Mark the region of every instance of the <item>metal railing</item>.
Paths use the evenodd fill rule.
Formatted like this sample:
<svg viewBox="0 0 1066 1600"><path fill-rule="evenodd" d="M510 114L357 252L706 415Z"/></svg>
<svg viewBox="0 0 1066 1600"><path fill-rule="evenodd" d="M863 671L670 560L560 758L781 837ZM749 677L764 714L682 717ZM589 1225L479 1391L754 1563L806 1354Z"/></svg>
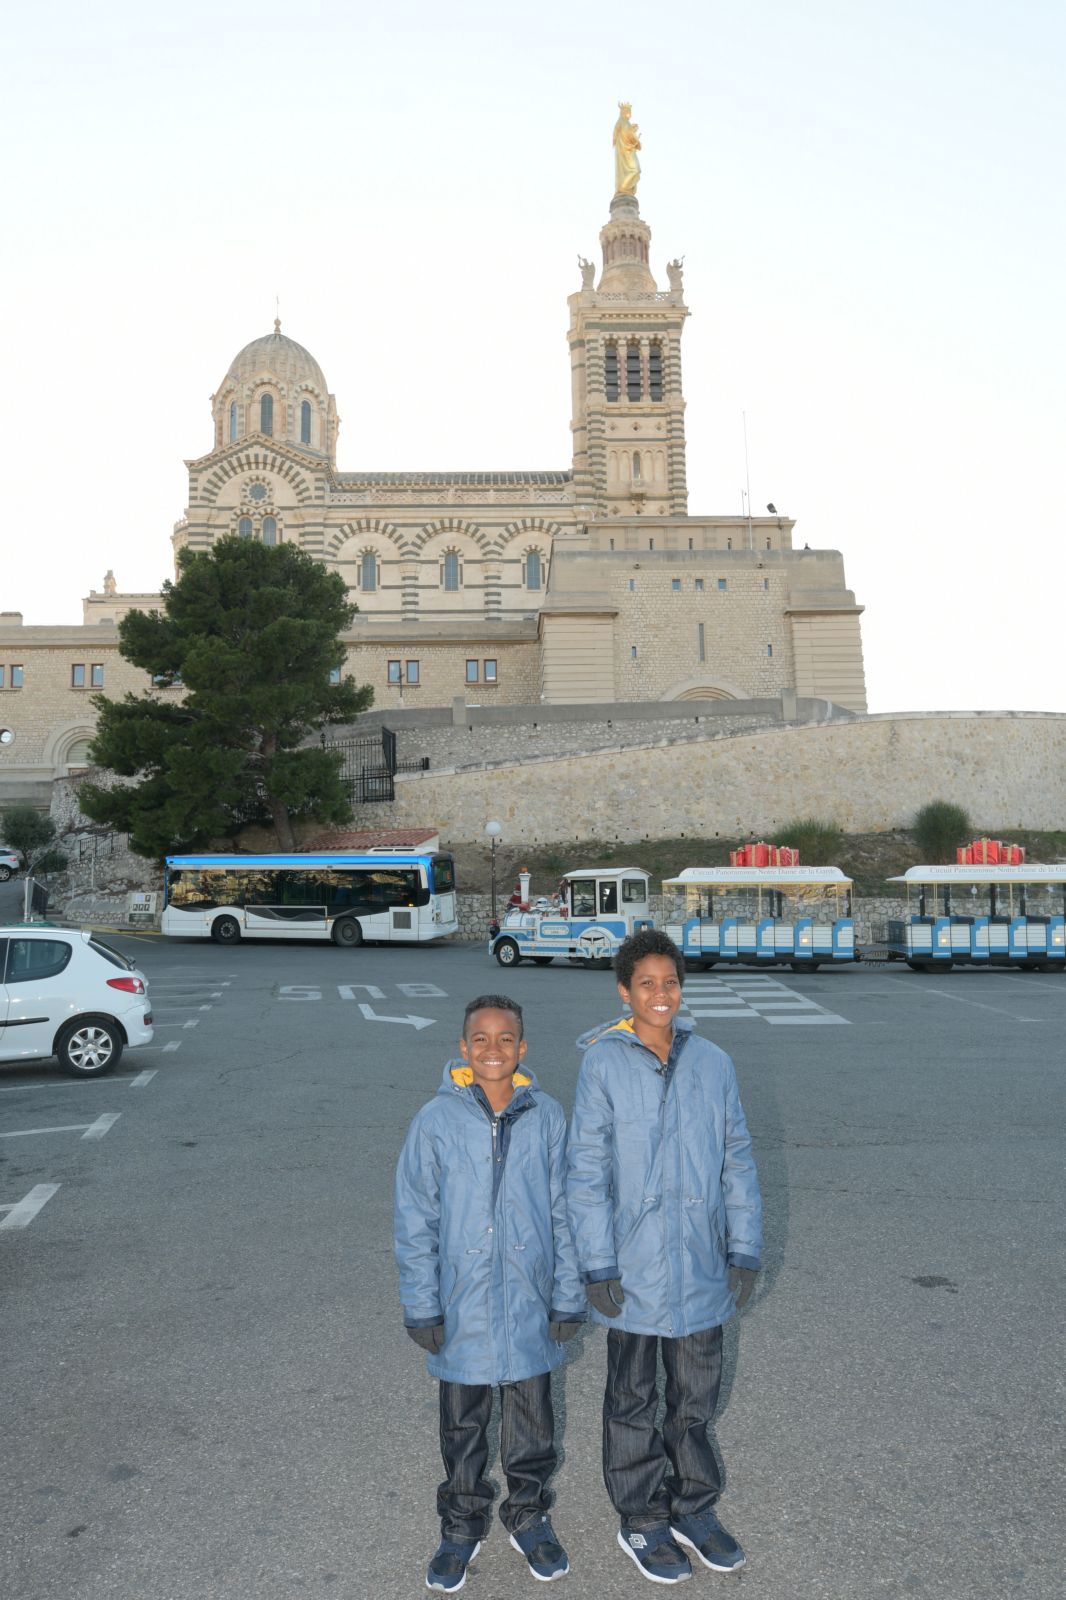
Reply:
<svg viewBox="0 0 1066 1600"><path fill-rule="evenodd" d="M394 779L397 768L396 737L395 732L383 726L374 734L351 739L327 740L323 734L321 741L324 749L338 751L342 754L341 778L353 803L370 803L391 802L395 799Z"/></svg>

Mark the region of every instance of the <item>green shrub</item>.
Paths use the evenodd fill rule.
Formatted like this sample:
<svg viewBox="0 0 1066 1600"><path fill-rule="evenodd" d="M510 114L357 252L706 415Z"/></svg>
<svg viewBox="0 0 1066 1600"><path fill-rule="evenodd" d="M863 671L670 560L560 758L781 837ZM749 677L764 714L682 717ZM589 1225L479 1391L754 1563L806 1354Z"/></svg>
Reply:
<svg viewBox="0 0 1066 1600"><path fill-rule="evenodd" d="M914 816L910 828L919 846L926 864L954 863L956 847L967 842L972 836L972 824L964 808L947 801L934 801L921 808Z"/></svg>
<svg viewBox="0 0 1066 1600"><path fill-rule="evenodd" d="M835 823L818 818L808 817L793 820L774 833L769 842L778 845L787 845L798 849L800 865L838 865L843 845L843 837L840 829Z"/></svg>

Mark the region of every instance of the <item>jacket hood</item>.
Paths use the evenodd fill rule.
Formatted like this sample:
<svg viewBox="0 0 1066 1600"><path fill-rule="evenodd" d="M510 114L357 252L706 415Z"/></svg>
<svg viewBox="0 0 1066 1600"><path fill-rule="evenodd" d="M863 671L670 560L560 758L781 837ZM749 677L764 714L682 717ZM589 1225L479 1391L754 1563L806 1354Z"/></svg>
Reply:
<svg viewBox="0 0 1066 1600"><path fill-rule="evenodd" d="M449 1094L468 1087L473 1083L473 1071L462 1058L455 1058L448 1061L443 1069L442 1080L437 1092L441 1094ZM535 1091L539 1086L534 1074L522 1066L513 1075L512 1082L514 1089L527 1088Z"/></svg>
<svg viewBox="0 0 1066 1600"><path fill-rule="evenodd" d="M641 1045L635 1033L631 1017L625 1016L610 1022L599 1024L578 1037L576 1044L578 1048L583 1050L608 1037L619 1043ZM673 1025L675 1032L691 1032L695 1026L691 1017L679 1014L674 1017Z"/></svg>

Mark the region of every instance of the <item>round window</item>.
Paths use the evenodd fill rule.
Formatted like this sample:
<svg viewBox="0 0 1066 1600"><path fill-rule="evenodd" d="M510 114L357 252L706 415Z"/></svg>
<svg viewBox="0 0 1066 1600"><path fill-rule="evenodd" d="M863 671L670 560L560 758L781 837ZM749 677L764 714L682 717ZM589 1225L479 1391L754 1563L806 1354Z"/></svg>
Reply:
<svg viewBox="0 0 1066 1600"><path fill-rule="evenodd" d="M249 491L249 497L255 501L262 501L266 496L267 492L266 488L263 484L257 483L252 485Z"/></svg>

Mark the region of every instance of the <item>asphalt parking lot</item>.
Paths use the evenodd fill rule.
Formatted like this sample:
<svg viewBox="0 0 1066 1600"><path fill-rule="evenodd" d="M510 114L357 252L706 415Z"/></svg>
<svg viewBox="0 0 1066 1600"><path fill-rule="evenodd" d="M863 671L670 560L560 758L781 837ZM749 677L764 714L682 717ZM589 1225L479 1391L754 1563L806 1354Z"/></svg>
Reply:
<svg viewBox="0 0 1066 1600"><path fill-rule="evenodd" d="M437 1533L433 1497L439 1474L435 1389L401 1327L391 1255L391 1176L408 1119L435 1089L470 996L502 988L525 1005L530 1066L569 1110L579 1059L576 1034L618 1011L611 974L558 967L500 971L480 947L215 946L121 939L151 980L157 1037L106 1079L74 1083L42 1064L0 1067L0 1294L3 1298L5 1426L0 1589L6 1600L269 1600L308 1595L379 1600L418 1595ZM727 1377L716 1431L728 1478L721 1516L747 1547L748 1566L732 1580L698 1570L692 1587L740 1584L752 1600L935 1596L940 1600L1061 1596L1062 1566L1064 976L1016 972L919 974L877 965L800 977L788 971L694 975L685 992L698 1027L734 1054L767 1208L768 1254L758 1296L727 1334ZM604 1338L591 1329L576 1341L555 1390L563 1453L555 1521L572 1559L563 1594L601 1600L648 1592L617 1546L598 1465ZM497 1526L463 1591L487 1600L530 1594L529 1575ZM17 1208L48 1189L30 1217Z"/></svg>

